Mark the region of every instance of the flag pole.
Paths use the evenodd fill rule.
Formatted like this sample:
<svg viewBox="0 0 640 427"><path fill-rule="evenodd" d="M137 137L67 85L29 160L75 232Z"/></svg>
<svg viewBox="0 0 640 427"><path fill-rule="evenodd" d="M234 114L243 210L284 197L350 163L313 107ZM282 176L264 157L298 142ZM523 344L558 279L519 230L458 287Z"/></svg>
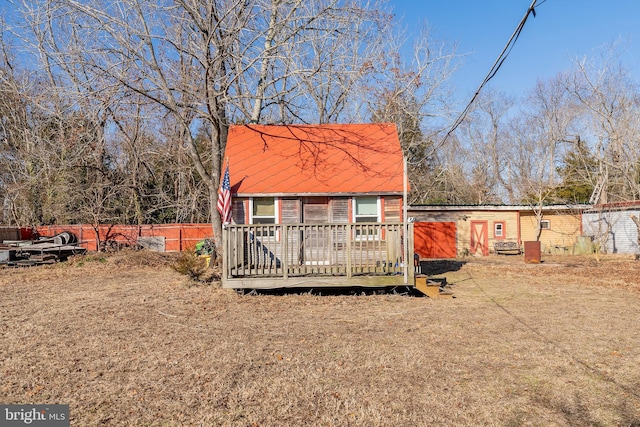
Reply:
<svg viewBox="0 0 640 427"><path fill-rule="evenodd" d="M227 219L231 214L231 205L232 201L230 181L229 165L229 161L227 157L227 163L224 168L224 171L218 192L217 209L221 217L222 227L224 229L227 223L231 223L231 219Z"/></svg>
<svg viewBox="0 0 640 427"><path fill-rule="evenodd" d="M230 212L232 212L233 200L233 195L231 187L231 183L229 183L230 187L229 191L230 199ZM226 156L226 170L230 171L230 160L229 156ZM229 223L230 224L234 223L233 218L232 214Z"/></svg>

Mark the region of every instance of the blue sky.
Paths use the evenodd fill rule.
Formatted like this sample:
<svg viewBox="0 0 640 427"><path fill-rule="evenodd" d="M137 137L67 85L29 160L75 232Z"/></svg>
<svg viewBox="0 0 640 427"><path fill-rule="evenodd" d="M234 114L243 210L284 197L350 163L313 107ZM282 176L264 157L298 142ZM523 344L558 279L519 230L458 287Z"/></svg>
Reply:
<svg viewBox="0 0 640 427"><path fill-rule="evenodd" d="M530 16L519 39L502 67L488 86L515 96L523 95L534 87L537 80L550 78L562 71L571 69L573 58L593 55L596 50L618 41L618 50L622 53L621 60L636 81L640 83L640 0L539 0L536 9L536 17ZM434 39L458 44L458 53L465 55L453 80L459 96L465 100L471 97L497 58L527 10L533 0L389 0L389 4L397 16L402 19L410 36L417 31L419 25L427 24Z"/></svg>

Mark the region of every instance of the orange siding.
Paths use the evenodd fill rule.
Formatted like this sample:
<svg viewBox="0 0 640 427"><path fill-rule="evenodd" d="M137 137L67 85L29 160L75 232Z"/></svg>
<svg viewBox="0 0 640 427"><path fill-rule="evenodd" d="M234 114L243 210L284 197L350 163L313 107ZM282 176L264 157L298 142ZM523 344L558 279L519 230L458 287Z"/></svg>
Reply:
<svg viewBox="0 0 640 427"><path fill-rule="evenodd" d="M414 252L418 254L421 258L455 258L457 254L456 249L456 222L419 222L414 224Z"/></svg>
<svg viewBox="0 0 640 427"><path fill-rule="evenodd" d="M120 244L129 245L136 245L138 237L165 237L165 251L173 252L193 249L198 242L204 239L213 237L213 232L211 224L157 224L136 226L132 225L99 225L98 230L101 241L114 241ZM83 247L91 251L98 251L98 241L94 227L87 224L80 225L52 226L41 226L36 229L41 236L51 236L67 230L75 234Z"/></svg>

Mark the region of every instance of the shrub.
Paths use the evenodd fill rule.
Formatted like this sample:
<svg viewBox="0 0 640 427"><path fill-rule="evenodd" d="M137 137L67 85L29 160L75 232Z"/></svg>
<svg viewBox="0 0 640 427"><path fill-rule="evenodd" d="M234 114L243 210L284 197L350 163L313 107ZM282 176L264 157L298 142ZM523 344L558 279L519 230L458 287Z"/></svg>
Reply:
<svg viewBox="0 0 640 427"><path fill-rule="evenodd" d="M192 251L186 251L181 253L174 263L170 264L170 267L178 273L186 275L191 279L197 281L201 281L208 268L205 259L196 255L196 253Z"/></svg>

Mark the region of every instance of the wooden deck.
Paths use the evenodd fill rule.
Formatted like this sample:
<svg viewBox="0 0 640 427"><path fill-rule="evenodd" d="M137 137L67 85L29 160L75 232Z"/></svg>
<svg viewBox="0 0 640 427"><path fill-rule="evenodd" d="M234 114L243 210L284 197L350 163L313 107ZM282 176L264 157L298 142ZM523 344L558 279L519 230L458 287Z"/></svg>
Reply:
<svg viewBox="0 0 640 427"><path fill-rule="evenodd" d="M223 261L223 288L246 288L261 289L295 287L343 287L362 286L373 287L414 285L413 254L413 224L406 225L399 223L375 223L333 224L227 225L223 231L224 256ZM404 262L405 258L410 260L409 264ZM408 246L405 254L405 241Z"/></svg>

